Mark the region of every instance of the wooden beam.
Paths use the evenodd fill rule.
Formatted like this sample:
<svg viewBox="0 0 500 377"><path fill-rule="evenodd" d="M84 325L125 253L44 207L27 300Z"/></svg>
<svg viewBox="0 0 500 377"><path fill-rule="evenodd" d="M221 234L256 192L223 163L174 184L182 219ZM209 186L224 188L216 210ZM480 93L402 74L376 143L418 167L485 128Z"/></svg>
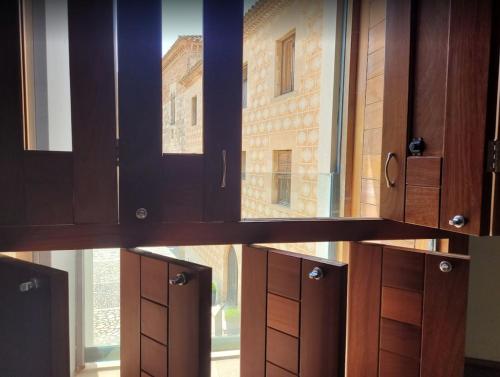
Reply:
<svg viewBox="0 0 500 377"><path fill-rule="evenodd" d="M454 233L381 219L362 219L344 218L344 219L258 220L227 223L218 222L204 223L200 222L180 223L124 224L95 225L91 224L52 226L36 226L24 227L18 226L0 227L0 251L32 251L120 247L161 246L235 244L294 242L349 241L374 240L450 238Z"/></svg>

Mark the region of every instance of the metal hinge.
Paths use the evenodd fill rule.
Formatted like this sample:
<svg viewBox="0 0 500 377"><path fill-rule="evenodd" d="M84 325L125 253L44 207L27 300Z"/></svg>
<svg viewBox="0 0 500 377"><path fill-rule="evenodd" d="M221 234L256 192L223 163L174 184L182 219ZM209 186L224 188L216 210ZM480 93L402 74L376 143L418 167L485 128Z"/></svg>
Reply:
<svg viewBox="0 0 500 377"><path fill-rule="evenodd" d="M500 140L495 140L497 141L490 141L488 144L488 149L487 168L487 172L498 173L500 172Z"/></svg>
<svg viewBox="0 0 500 377"><path fill-rule="evenodd" d="M119 166L120 164L120 151L119 144L120 146L119 139L116 139L115 142L115 150L116 166Z"/></svg>

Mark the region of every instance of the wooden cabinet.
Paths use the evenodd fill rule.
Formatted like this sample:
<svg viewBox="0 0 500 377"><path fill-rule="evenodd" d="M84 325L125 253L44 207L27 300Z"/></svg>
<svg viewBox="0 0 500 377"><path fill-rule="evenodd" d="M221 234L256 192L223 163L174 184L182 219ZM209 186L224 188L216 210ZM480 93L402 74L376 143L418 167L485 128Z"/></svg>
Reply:
<svg viewBox="0 0 500 377"><path fill-rule="evenodd" d="M469 257L397 248L381 245L352 243L349 266L349 299L347 374L351 377L363 376L436 377L454 377L463 375L465 344L465 324L467 305Z"/></svg>
<svg viewBox="0 0 500 377"><path fill-rule="evenodd" d="M0 225L43 225L66 224L116 223L118 218L117 201L115 93L113 39L113 1L68 1L69 58L71 89L72 152L32 151L25 148L26 136L23 132L25 111L23 97L23 52L20 31L20 6L18 1L2 1L0 13L2 34L6 37L5 53L0 63L3 82L0 91L0 168L2 172L0 199Z"/></svg>
<svg viewBox="0 0 500 377"><path fill-rule="evenodd" d="M66 377L70 375L69 328L68 289L68 274L63 271L18 260L0 255L0 295L1 299L0 316L0 375L21 377L38 376Z"/></svg>
<svg viewBox="0 0 500 377"><path fill-rule="evenodd" d="M293 376L344 376L347 266L318 258L275 250L251 246L243 246L242 302L241 343L241 375L250 377Z"/></svg>
<svg viewBox="0 0 500 377"><path fill-rule="evenodd" d="M122 250L121 259L121 375L127 377L137 377L141 375L160 377L173 376L177 377L206 376L210 375L211 327L211 288L212 272L210 268L158 255L140 251Z"/></svg>
<svg viewBox="0 0 500 377"><path fill-rule="evenodd" d="M496 174L490 170L498 170L498 163L492 168L494 158L493 146L498 108L497 99L499 42L494 20L498 19L498 5L489 0L467 2L458 0L438 1L387 0L383 141L382 155L385 160L385 177L381 184L381 217L473 235L497 234L498 213L491 193L499 188L492 185Z"/></svg>
<svg viewBox="0 0 500 377"><path fill-rule="evenodd" d="M120 0L117 6L118 28L119 94L120 144L120 223L135 223L173 221L240 221L241 161L241 135L243 8L243 1L222 1L204 0L203 12L203 154L162 154L162 1Z"/></svg>

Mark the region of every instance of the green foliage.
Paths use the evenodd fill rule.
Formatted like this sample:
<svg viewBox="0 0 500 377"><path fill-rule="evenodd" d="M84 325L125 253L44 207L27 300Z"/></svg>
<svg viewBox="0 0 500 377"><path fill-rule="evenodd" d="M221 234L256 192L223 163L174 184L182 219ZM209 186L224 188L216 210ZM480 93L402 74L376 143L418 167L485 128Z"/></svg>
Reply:
<svg viewBox="0 0 500 377"><path fill-rule="evenodd" d="M232 306L224 309L226 322L227 321L239 321L241 315L240 310L238 307Z"/></svg>
<svg viewBox="0 0 500 377"><path fill-rule="evenodd" d="M211 285L211 291L213 292L217 292L217 286L215 282L212 282Z"/></svg>

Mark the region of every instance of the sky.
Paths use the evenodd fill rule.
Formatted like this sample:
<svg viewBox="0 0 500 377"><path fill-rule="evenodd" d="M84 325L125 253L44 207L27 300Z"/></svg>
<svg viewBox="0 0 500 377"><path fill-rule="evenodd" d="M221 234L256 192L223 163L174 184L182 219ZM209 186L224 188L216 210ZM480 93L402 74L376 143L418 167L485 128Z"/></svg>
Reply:
<svg viewBox="0 0 500 377"><path fill-rule="evenodd" d="M174 43L179 35L202 35L202 8L203 0L163 0L163 5L162 14L163 20L162 31L163 35L162 40L162 53L165 54ZM244 0L245 13L257 0Z"/></svg>

